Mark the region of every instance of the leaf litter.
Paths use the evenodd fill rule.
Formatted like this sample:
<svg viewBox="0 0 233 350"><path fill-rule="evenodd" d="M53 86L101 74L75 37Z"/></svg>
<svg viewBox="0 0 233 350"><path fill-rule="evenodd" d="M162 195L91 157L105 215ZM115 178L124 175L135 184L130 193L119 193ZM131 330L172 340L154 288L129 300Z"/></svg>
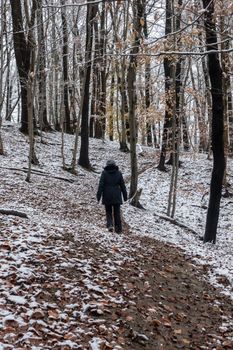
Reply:
<svg viewBox="0 0 233 350"><path fill-rule="evenodd" d="M23 172L5 169L26 167L28 146L24 138L13 125L8 125L3 130L7 155L2 157L0 206L27 212L29 219L0 215L0 254L1 258L0 277L0 349L31 349L35 350L46 349L119 350L135 349L233 349L232 314L232 259L228 259L231 250L225 239L229 233L230 200L224 199L218 244L214 247L203 247L197 237L161 219L155 218L154 213L164 213L166 205L166 192L169 185L169 174L161 174L156 171L156 151L145 147L143 158L139 156L139 167L143 170L138 181L143 188L142 201L147 210L141 211L132 207L127 203L123 205L124 234L120 235L106 231L103 207L96 203L95 195L99 176L110 149L111 157L116 159L126 178L130 176L129 155L119 153L117 143L91 141L90 158L97 172L87 172L78 167L78 175L74 176L61 169L60 149L54 144L59 143L59 133L47 135L54 145L42 145L37 141L37 153L41 162L40 170L52 175L45 177L33 174L31 183L26 183ZM204 218L202 206L208 186L209 166L202 156L196 161L190 161L184 154L187 164L181 171L181 183L176 216L185 223L192 226L199 234L203 231ZM71 160L72 137L65 134L66 160ZM73 180L68 183L51 177L55 174ZM193 203L199 206L194 210Z"/></svg>

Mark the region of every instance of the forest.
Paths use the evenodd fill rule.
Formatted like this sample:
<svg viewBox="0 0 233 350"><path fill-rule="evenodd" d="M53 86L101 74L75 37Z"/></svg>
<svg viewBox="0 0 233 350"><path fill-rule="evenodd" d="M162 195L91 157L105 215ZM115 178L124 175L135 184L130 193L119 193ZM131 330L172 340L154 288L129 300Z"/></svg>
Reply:
<svg viewBox="0 0 233 350"><path fill-rule="evenodd" d="M233 349L232 318L233 276L232 240L233 182L233 2L229 0L0 0L0 174L1 178L0 221L1 290L0 297L0 350L20 349L145 350L168 349ZM95 200L99 177L109 158L115 160L124 176L129 198L122 206L123 234L106 232L104 208Z"/></svg>

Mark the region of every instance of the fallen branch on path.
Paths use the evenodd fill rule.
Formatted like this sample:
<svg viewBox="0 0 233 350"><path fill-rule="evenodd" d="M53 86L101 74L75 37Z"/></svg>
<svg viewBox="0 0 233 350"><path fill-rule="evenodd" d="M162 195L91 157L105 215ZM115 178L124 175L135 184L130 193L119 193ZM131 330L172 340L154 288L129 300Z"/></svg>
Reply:
<svg viewBox="0 0 233 350"><path fill-rule="evenodd" d="M159 214L155 214L154 212L154 216L156 216L163 220L167 221L173 224L190 232L193 234L194 234L200 237L198 233L194 230L182 223L177 221L176 219L166 216L161 215Z"/></svg>
<svg viewBox="0 0 233 350"><path fill-rule="evenodd" d="M15 210L7 209L1 209L0 207L0 213L5 215L9 215L18 216L24 218L28 218L27 214L26 213Z"/></svg>
<svg viewBox="0 0 233 350"><path fill-rule="evenodd" d="M32 169L31 172L36 175L48 177L64 181L71 183L75 182L74 181L74 180L58 176L54 176L48 173L45 173L41 171L36 169ZM16 168L12 167L0 167L1 168L9 170L18 171L26 173L28 172L28 169L24 167L23 169Z"/></svg>

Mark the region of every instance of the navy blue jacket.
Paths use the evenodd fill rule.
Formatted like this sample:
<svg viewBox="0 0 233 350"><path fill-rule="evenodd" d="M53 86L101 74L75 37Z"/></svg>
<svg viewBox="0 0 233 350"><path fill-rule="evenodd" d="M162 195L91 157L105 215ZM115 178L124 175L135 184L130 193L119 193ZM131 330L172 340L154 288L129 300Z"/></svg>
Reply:
<svg viewBox="0 0 233 350"><path fill-rule="evenodd" d="M103 171L100 178L97 194L97 199L99 202L102 196L102 204L107 205L122 204L122 194L125 202L127 199L127 192L125 184L123 178L122 173L119 171L117 166L113 165L109 166L106 166Z"/></svg>

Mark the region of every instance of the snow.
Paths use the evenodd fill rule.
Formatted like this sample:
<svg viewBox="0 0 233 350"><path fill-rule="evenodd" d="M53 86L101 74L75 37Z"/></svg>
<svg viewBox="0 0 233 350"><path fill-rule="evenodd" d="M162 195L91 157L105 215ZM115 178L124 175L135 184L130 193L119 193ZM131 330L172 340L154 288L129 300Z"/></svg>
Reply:
<svg viewBox="0 0 233 350"><path fill-rule="evenodd" d="M16 295L9 295L8 298L8 300L14 303L23 305L27 303L26 299L23 297Z"/></svg>
<svg viewBox="0 0 233 350"><path fill-rule="evenodd" d="M101 350L101 347L100 347L103 342L104 341L99 338L95 338L97 337L93 338L90 342L91 350Z"/></svg>
<svg viewBox="0 0 233 350"><path fill-rule="evenodd" d="M16 321L22 327L29 318L32 327L35 321L41 332L52 328L56 334L63 334L67 321L71 324L79 318L81 323L75 332L81 336L84 332L84 321L93 322L88 312L93 306L93 299L101 317L98 322L105 324L101 314L101 302L104 297L108 303L119 304L120 309L124 304L124 298L116 293L109 294L105 281L118 281L116 273L130 259L127 255L127 250L133 251L136 257L139 243L126 242L123 236L109 233L104 227L105 223L103 205L98 205L98 214L92 210L97 206L95 195L99 177L107 157L114 158L128 181L130 174L130 163L129 154L119 153L117 142L90 140L90 159L97 172L87 172L78 167L78 175L74 176L62 169L60 151L60 138L60 133L42 135L48 145L39 144L39 138L36 143L36 152L41 164L38 169L50 175L46 177L32 174L32 183L25 183L26 174L18 170L27 167L28 147L25 136L19 133L17 126L9 124L3 130L3 141L7 156L1 157L0 179L3 184L1 190L0 207L19 210L28 214L28 220L12 216L0 215L0 244L1 264L0 269L1 303L4 307L0 312L0 328L8 321ZM170 177L170 172L162 173L157 170L157 151L142 146L138 147L141 154L138 159L144 170L139 177L139 187L143 188L141 202L145 210L136 209L127 202L121 207L125 222L129 225L129 230L139 236L147 236L163 242L167 242L179 247L197 264L210 266L207 281L220 288L223 293L233 299L233 201L229 198L222 198L217 239L216 245L204 244L200 239L204 232L212 163L202 154L182 154L182 166L179 173L175 219L195 231L196 235L160 218L166 214ZM79 246L73 247L72 240L99 245L114 253L114 263L110 258L100 262L97 267L91 257L83 258ZM65 135L65 154L67 165L70 161L74 138L70 135ZM32 319L38 310L44 313L53 309L52 320ZM100 350L103 339L94 336L89 344L92 350ZM73 342L71 333L70 338L57 344L76 349L80 348ZM233 160L228 160L228 183L232 184ZM74 181L69 183L52 178L54 174ZM57 303L64 303L63 313L56 313ZM84 221L84 212L92 215L92 222ZM73 303L65 304L67 292L73 299ZM31 345L31 349L38 350L44 347ZM65 258L73 250L72 260ZM53 265L53 271L48 274L49 265ZM0 350L6 346L0 340ZM56 245L51 244L51 239L56 240ZM31 333L27 332L24 337L30 337ZM81 189L85 196L79 196ZM123 349L117 345L113 349ZM10 275L10 282L5 282ZM66 271L61 276L61 270Z"/></svg>

